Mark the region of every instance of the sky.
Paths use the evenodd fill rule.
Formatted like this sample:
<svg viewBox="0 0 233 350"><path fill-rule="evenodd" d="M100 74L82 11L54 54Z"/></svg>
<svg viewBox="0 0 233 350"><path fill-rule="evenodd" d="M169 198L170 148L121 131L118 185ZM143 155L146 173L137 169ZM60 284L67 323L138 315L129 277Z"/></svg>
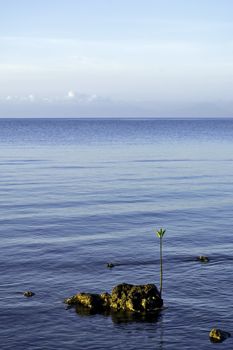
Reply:
<svg viewBox="0 0 233 350"><path fill-rule="evenodd" d="M233 0L227 0L38 0L0 0L0 117L183 117L233 117Z"/></svg>

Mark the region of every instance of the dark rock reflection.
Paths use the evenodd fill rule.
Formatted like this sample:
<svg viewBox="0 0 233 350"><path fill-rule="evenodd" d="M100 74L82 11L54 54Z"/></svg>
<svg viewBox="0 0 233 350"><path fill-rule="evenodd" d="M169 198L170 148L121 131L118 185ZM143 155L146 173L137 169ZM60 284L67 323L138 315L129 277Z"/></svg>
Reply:
<svg viewBox="0 0 233 350"><path fill-rule="evenodd" d="M97 312L90 309L79 305L75 305L75 310L78 315L82 317L85 317L98 314L102 315L106 317L111 317L113 323L118 324L123 323L144 322L153 323L157 322L160 317L161 313L161 309L153 312L147 313L137 313L126 311L117 311L109 310L101 312Z"/></svg>

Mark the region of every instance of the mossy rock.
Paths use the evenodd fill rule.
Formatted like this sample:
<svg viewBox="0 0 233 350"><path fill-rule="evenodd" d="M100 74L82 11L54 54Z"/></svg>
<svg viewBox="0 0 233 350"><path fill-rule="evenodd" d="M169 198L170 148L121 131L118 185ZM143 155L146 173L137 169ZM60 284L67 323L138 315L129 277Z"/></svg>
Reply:
<svg viewBox="0 0 233 350"><path fill-rule="evenodd" d="M146 313L155 311L162 307L163 301L160 296L159 292L157 288L154 284L139 285L135 285L123 283L114 287L111 294L106 292L99 294L83 293L79 293L69 298L65 299L65 303L69 305L77 305L88 308L94 312L102 312L110 309L117 310L134 312L139 313Z"/></svg>
<svg viewBox="0 0 233 350"><path fill-rule="evenodd" d="M111 295L112 299L111 304L111 308L121 310L136 312L150 312L162 307L163 301L160 296L157 288L154 284L138 285L134 285L123 283L113 288Z"/></svg>
<svg viewBox="0 0 233 350"><path fill-rule="evenodd" d="M85 293L79 293L77 294L64 300L65 303L69 305L82 305L82 306L87 308L93 310L93 311L102 310L107 307L108 307L109 303L108 302L107 293L104 293L100 295L99 294Z"/></svg>
<svg viewBox="0 0 233 350"><path fill-rule="evenodd" d="M214 328L210 331L209 335L211 342L222 342L228 338L232 336L231 335L230 333L219 329Z"/></svg>

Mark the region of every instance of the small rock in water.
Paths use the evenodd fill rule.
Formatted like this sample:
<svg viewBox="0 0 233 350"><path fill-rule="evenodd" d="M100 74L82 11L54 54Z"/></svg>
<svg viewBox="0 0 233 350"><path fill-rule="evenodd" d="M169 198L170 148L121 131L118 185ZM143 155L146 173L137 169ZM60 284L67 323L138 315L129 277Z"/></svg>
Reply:
<svg viewBox="0 0 233 350"><path fill-rule="evenodd" d="M26 297L31 297L35 295L36 294L31 291L26 291L22 294Z"/></svg>
<svg viewBox="0 0 233 350"><path fill-rule="evenodd" d="M223 331L219 329L214 328L210 331L209 335L211 342L222 342L228 338L232 336L231 335L229 332Z"/></svg>
<svg viewBox="0 0 233 350"><path fill-rule="evenodd" d="M107 267L110 268L112 268L116 266L112 263L107 263Z"/></svg>
<svg viewBox="0 0 233 350"><path fill-rule="evenodd" d="M198 256L197 259L198 261L206 263L209 262L209 258L205 256Z"/></svg>

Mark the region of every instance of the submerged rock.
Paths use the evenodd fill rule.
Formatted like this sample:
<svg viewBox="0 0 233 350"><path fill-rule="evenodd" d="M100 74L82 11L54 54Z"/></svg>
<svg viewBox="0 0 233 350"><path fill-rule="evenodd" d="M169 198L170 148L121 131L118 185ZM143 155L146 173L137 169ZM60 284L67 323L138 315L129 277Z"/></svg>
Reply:
<svg viewBox="0 0 233 350"><path fill-rule="evenodd" d="M26 291L22 294L26 297L31 297L35 295L36 294L31 291Z"/></svg>
<svg viewBox="0 0 233 350"><path fill-rule="evenodd" d="M80 293L75 295L70 298L65 299L65 303L69 305L77 305L85 307L94 312L103 312L111 309L115 310L128 311L139 313L146 313L153 312L158 309L162 307L163 301L160 296L159 292L157 288L154 284L138 285L133 285L124 283L114 287L111 294L107 293L107 292L100 294Z"/></svg>
<svg viewBox="0 0 233 350"><path fill-rule="evenodd" d="M209 258L206 256L198 256L197 259L199 261L205 263L209 262Z"/></svg>
<svg viewBox="0 0 233 350"><path fill-rule="evenodd" d="M209 335L211 342L222 342L228 338L232 336L231 335L230 333L219 329L214 328L210 331Z"/></svg>
<svg viewBox="0 0 233 350"><path fill-rule="evenodd" d="M112 263L107 263L107 266L106 264L107 268L112 268L116 266Z"/></svg>

